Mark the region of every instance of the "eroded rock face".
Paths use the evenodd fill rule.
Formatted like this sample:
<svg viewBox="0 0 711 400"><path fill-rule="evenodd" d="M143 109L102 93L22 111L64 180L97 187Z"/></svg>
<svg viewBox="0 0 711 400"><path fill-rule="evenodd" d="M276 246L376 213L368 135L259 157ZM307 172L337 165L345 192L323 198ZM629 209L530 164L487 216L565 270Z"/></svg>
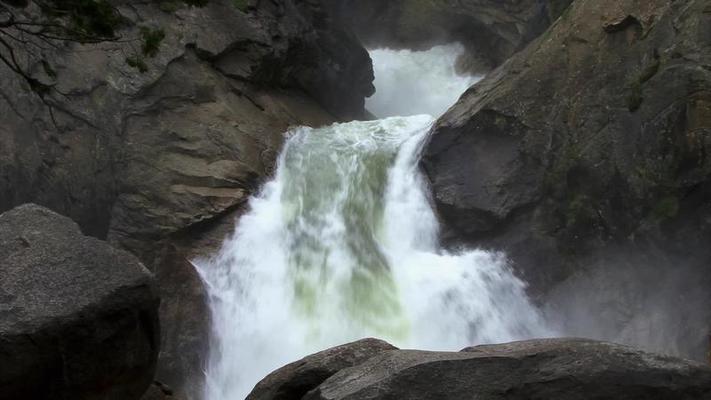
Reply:
<svg viewBox="0 0 711 400"><path fill-rule="evenodd" d="M0 212L31 200L74 219L86 233L131 251L160 277L164 344L158 377L180 392L185 381L199 386L203 368L199 357L208 336L202 286L188 259L207 249L190 238L204 236L219 242L226 230L204 231L223 224L215 219L238 212L248 197L272 171L287 128L293 125L321 125L363 116L363 98L372 93L372 69L367 52L353 36L328 17L319 1L251 1L211 0L202 8L189 7L180 2L115 2L128 23L118 34L127 39L140 38L140 28L162 29L165 35L155 57L145 57L147 72L141 73L125 60L141 49L140 40L84 45L72 43L44 49L42 56L55 72L50 77L38 61L26 67L38 79L55 87L41 99L16 75L0 64Z"/></svg>
<svg viewBox="0 0 711 400"><path fill-rule="evenodd" d="M248 396L247 400L295 400L302 399L306 393L317 387L334 374L344 369L356 366L381 353L398 349L383 341L375 339L364 339L336 347L308 356L303 359L287 365L275 371L260 381Z"/></svg>
<svg viewBox="0 0 711 400"><path fill-rule="evenodd" d="M302 399L306 400L329 399L369 400L386 399L442 399L524 400L536 398L551 400L626 399L657 399L702 400L711 395L711 368L694 362L647 353L625 346L582 339L542 339L505 344L471 347L459 352L431 352L412 350L390 350L371 355L369 359L347 368L344 367L304 395L302 390L288 390L280 397L258 397L268 399ZM291 373L295 367L291 365L274 372L271 376L291 375L293 388L300 379ZM285 388L281 380L271 381L268 377L257 386L262 392L271 384L272 389Z"/></svg>
<svg viewBox="0 0 711 400"><path fill-rule="evenodd" d="M354 30L368 47L426 48L432 45L459 41L469 50L469 59L462 59L464 68L470 67L479 71L497 66L540 34L558 18L572 0L397 0L391 1L369 0L329 0L332 10L343 21L352 25Z"/></svg>
<svg viewBox="0 0 711 400"><path fill-rule="evenodd" d="M12 72L3 70L2 95L2 170L2 210L31 199L71 216L90 234L104 238L109 232L119 240L141 241L170 233L200 221L239 203L258 183L259 178L270 171L287 126L302 123L316 125L363 115L363 98L372 92L372 71L367 53L350 35L331 24L316 2L261 2L244 12L228 1L215 0L203 8L181 8L173 13L161 11L157 4L123 4L118 7L133 25L120 33L124 37L138 36L138 27L160 27L166 33L155 58L146 58L148 71L142 74L126 63L126 54L132 54L131 44L68 45L46 55L57 76L41 78L57 85L42 103Z"/></svg>
<svg viewBox="0 0 711 400"><path fill-rule="evenodd" d="M125 251L114 249L104 242L83 235L74 222L47 209L34 205L24 205L0 215L0 349L0 399L6 400L139 399L152 381L159 349L158 295L152 275L135 257Z"/></svg>
<svg viewBox="0 0 711 400"><path fill-rule="evenodd" d="M707 309L708 292L711 233L711 113L711 21L708 1L609 1L577 0L546 33L471 89L437 123L421 163L430 180L436 205L450 242L464 242L506 250L531 286L531 292L560 319L585 319L590 326L603 326L605 339L621 340L664 351L675 347L674 353L704 360L711 317ZM644 325L639 315L662 315L656 321L674 321L681 317L685 323ZM658 305L662 292L668 304L679 304L679 308ZM676 289L671 294L664 284L668 279ZM599 289L584 290L589 282Z"/></svg>

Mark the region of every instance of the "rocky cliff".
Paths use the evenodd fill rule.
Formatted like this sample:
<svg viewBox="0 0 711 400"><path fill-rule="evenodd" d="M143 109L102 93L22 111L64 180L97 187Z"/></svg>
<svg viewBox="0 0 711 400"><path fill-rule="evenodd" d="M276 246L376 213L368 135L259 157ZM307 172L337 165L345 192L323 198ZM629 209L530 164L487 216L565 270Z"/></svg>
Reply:
<svg viewBox="0 0 711 400"><path fill-rule="evenodd" d="M711 253L711 115L711 6L707 0L671 1L577 0L548 31L470 90L437 123L421 163L432 184L433 196L450 244L467 243L507 250L538 300L546 306L565 331L646 345L650 348L704 359L711 316L708 309Z"/></svg>
<svg viewBox="0 0 711 400"><path fill-rule="evenodd" d="M187 380L198 382L203 370L199 358L206 340L206 314L200 284L188 259L198 252L216 248L233 223L232 217L226 217L224 227L214 221L225 215L234 216L246 199L271 172L286 129L292 125L318 125L364 116L363 99L372 93L372 69L368 54L351 34L332 22L319 1L245 1L211 0L199 8L180 2L113 1L122 18L117 40L98 43L52 42L30 37L27 46L15 48L24 69L49 90L39 93L23 78L0 63L0 212L30 200L74 219L86 234L105 239L138 255L158 276L164 301L161 310L164 346L157 376L177 389ZM151 56L134 59L134 54L145 52L149 37L152 41ZM22 37L22 32L3 27L3 35ZM36 12L32 3L20 12Z"/></svg>
<svg viewBox="0 0 711 400"><path fill-rule="evenodd" d="M370 47L414 48L419 49L442 43L461 42L468 50L468 56L460 61L460 67L481 71L497 66L540 34L558 18L572 0L398 0L391 1L370 0L327 0L333 11L353 27L354 32Z"/></svg>

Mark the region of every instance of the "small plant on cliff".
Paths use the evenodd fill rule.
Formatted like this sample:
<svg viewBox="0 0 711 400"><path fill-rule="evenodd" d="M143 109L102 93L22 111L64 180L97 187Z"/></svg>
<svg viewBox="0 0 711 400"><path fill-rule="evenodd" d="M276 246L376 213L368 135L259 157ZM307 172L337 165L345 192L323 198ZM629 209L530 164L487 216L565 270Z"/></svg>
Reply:
<svg viewBox="0 0 711 400"><path fill-rule="evenodd" d="M237 9L244 12L246 11L249 5L249 0L233 0L233 3Z"/></svg>
<svg viewBox="0 0 711 400"><path fill-rule="evenodd" d="M679 212L679 202L678 198L672 195L667 195L661 199L657 202L652 211L652 216L658 221L664 221L676 217Z"/></svg>
<svg viewBox="0 0 711 400"><path fill-rule="evenodd" d="M159 28L140 27L141 43L141 52L133 55L126 58L126 63L130 66L139 70L139 72L143 73L148 71L148 67L145 58L147 57L151 58L155 57L158 53L160 45L165 37L165 32Z"/></svg>
<svg viewBox="0 0 711 400"><path fill-rule="evenodd" d="M65 43L70 42L86 44L112 42L121 43L141 41L141 56L137 52L126 60L128 64L142 71L147 69L143 57L155 57L165 34L162 29L141 28L138 37L123 37L119 32L130 23L110 0L0 0L0 63L25 80L33 91L43 98L53 87L52 80L57 77L45 54L62 47ZM208 0L181 0L189 6L204 6ZM37 76L37 71L45 72L45 77ZM37 64L42 68L36 69Z"/></svg>
<svg viewBox="0 0 711 400"><path fill-rule="evenodd" d="M123 19L117 9L106 0L36 0L32 3L22 0L0 0L0 62L24 79L34 91L42 95L50 89L49 85L32 75L29 70L36 63L40 63L49 77L53 76L54 72L48 62L42 57L42 53L57 47L63 42L94 43L119 40L116 31L123 21ZM30 7L31 3L37 7Z"/></svg>

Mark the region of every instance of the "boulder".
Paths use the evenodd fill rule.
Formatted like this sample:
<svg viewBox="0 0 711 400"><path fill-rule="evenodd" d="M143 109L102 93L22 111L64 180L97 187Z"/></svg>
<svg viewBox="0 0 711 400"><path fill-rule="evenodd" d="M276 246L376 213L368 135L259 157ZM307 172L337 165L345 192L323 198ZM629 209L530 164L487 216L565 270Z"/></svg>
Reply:
<svg viewBox="0 0 711 400"><path fill-rule="evenodd" d="M287 365L272 373L259 382L248 396L246 400L301 400L305 394L319 385L337 372L350 367L356 366L381 353L396 349L397 348L383 341L375 339L364 339L355 342L339 346L308 356L303 359Z"/></svg>
<svg viewBox="0 0 711 400"><path fill-rule="evenodd" d="M32 204L21 206L0 215L0 335L0 400L67 400L71 399L122 400L139 399L152 381L159 349L158 296L152 275L134 256L96 239L84 236L74 222L47 209Z"/></svg>
<svg viewBox="0 0 711 400"><path fill-rule="evenodd" d="M552 309L562 321L576 314L593 324L609 327L601 338L647 346L653 350L666 351L658 343L678 343L677 354L704 360L707 334L711 329L708 307L699 307L706 297L699 298L711 281L711 248L711 96L711 15L707 1L575 0L549 30L469 90L437 123L423 153L422 166L431 184L432 196L444 228L445 241L455 246L461 243L507 251L538 303L556 302ZM675 325L649 325L650 335L633 333L640 330L638 315L668 314L659 320L672 321L682 314L691 328L687 332ZM592 280L607 290L591 293L597 299L574 309L568 300ZM655 296L667 277L681 283L676 274L685 276L686 284L675 284L676 292L663 291L681 307L663 307ZM615 273L597 272L600 267ZM616 318L597 317L614 313ZM618 299L627 296L624 306Z"/></svg>
<svg viewBox="0 0 711 400"><path fill-rule="evenodd" d="M522 400L535 399L558 400L626 399L665 400L702 400L711 397L711 368L694 362L646 353L624 346L581 339L542 339L498 345L477 346L460 352L430 352L411 350L399 350L382 353L357 366L341 370L303 397L304 400L368 399L449 400L479 399L484 400Z"/></svg>
<svg viewBox="0 0 711 400"><path fill-rule="evenodd" d="M14 49L31 76L51 87L46 93L36 93L23 79L0 62L0 208L0 212L27 202L38 203L75 220L85 233L132 252L158 276L164 300L161 310L163 345L158 377L181 394L185 381L197 385L203 375L200 355L207 329L202 285L188 261L198 246L189 239L204 234L221 241L222 229L213 234L204 230L234 221L228 216L240 211L248 198L272 172L287 129L295 124L316 126L364 116L364 98L373 92L373 74L369 55L354 36L330 19L319 1L256 1L208 0L203 8L186 5L203 2L169 1L148 2L112 1L123 17L118 34L123 40L100 43L47 43L41 40ZM127 61L141 50L142 28L163 33L154 57L144 56L145 71L138 70ZM25 12L36 10L31 1ZM5 27L8 34L24 35Z"/></svg>

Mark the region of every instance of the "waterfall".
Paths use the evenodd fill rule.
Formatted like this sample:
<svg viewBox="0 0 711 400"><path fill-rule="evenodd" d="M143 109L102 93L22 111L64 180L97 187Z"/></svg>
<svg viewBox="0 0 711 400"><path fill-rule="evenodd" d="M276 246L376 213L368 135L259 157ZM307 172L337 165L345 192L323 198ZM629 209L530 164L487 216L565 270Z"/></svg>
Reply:
<svg viewBox="0 0 711 400"><path fill-rule="evenodd" d="M469 345L544 336L548 333L539 313L525 296L525 285L513 275L503 254L474 250L447 252L438 247L438 224L427 197L427 187L417 167L419 154L434 120L429 114L359 122L343 123L317 129L302 127L291 130L278 161L275 177L249 202L249 211L241 217L233 235L214 258L195 262L209 291L213 318L213 334L205 393L205 400L235 400L244 398L259 380L276 368L313 352L364 337L380 337L398 346L437 350L456 350ZM386 87L384 97L392 97L398 88L382 70L396 64L444 64L429 69L431 76L413 66L402 70L418 79L448 82L428 88L438 100L423 106L433 114L441 112L441 101L452 103L473 79L457 77L452 66L454 58L441 56L462 50L450 46L419 53L382 50L373 53L377 88ZM368 104L377 115L387 115L391 111L378 107L381 97Z"/></svg>
<svg viewBox="0 0 711 400"><path fill-rule="evenodd" d="M370 52L374 68L376 93L366 100L366 107L378 117L401 116L424 114L439 116L452 106L463 92L482 77L475 76L458 75L455 70L457 59L464 51L464 47L458 43L442 46L436 46L427 51L377 49Z"/></svg>

